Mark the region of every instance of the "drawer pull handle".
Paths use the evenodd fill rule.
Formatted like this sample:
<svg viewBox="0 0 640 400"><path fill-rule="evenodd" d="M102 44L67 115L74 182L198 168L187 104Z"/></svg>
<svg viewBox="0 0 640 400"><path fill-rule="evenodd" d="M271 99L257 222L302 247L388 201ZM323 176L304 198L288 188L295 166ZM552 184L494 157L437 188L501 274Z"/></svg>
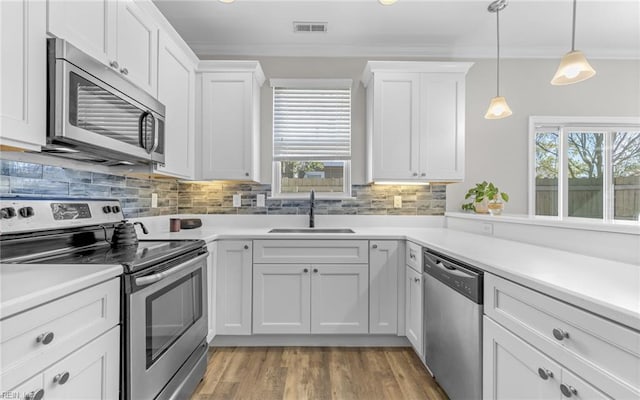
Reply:
<svg viewBox="0 0 640 400"><path fill-rule="evenodd" d="M60 385L64 385L68 380L70 376L69 372L63 372L65 373L57 374L58 375L54 376L53 381L54 383L58 383Z"/></svg>
<svg viewBox="0 0 640 400"><path fill-rule="evenodd" d="M578 393L577 389L569 385L561 384L560 387L561 391L564 396L569 398L573 396L573 395L577 395Z"/></svg>
<svg viewBox="0 0 640 400"><path fill-rule="evenodd" d="M559 341L561 341L565 339L565 338L569 338L569 333L560 329L554 328L552 332L555 339L556 339Z"/></svg>
<svg viewBox="0 0 640 400"><path fill-rule="evenodd" d="M248 245L244 245L244 249L247 250L249 249L249 246Z"/></svg>
<svg viewBox="0 0 640 400"><path fill-rule="evenodd" d="M552 371L548 370L549 369L538 368L538 373L540 377L544 380L546 380L550 378L553 378L554 375Z"/></svg>
<svg viewBox="0 0 640 400"><path fill-rule="evenodd" d="M303 271L304 273L308 273L309 270L306 268L304 268Z"/></svg>
<svg viewBox="0 0 640 400"><path fill-rule="evenodd" d="M43 389L39 389L34 391L33 391L26 394L25 396L25 400L39 400L43 399L45 393Z"/></svg>
<svg viewBox="0 0 640 400"><path fill-rule="evenodd" d="M372 247L373 249L377 249L378 247L378 245L377 244L373 244Z"/></svg>
<svg viewBox="0 0 640 400"><path fill-rule="evenodd" d="M54 337L54 333L52 332L46 332L36 337L36 342L41 343L44 345L48 345L49 344L53 341Z"/></svg>
<svg viewBox="0 0 640 400"><path fill-rule="evenodd" d="M415 253L411 252L410 253L410 258L415 260L416 258L416 257Z"/></svg>
<svg viewBox="0 0 640 400"><path fill-rule="evenodd" d="M316 268L314 268L313 271L314 273L318 273L318 269Z"/></svg>

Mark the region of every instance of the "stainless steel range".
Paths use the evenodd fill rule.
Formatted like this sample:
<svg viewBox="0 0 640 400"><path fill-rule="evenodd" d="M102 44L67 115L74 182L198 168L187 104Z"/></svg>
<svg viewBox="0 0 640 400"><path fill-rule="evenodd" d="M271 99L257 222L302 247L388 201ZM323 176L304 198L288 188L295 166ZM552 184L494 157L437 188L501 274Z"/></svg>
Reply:
<svg viewBox="0 0 640 400"><path fill-rule="evenodd" d="M121 391L123 399L171 399L188 397L202 378L206 369L207 297L206 245L202 240L138 240L133 224L124 222L119 201L111 199L78 199L1 197L0 202L0 262L19 264L89 264L122 265L124 270L122 278L122 324Z"/></svg>

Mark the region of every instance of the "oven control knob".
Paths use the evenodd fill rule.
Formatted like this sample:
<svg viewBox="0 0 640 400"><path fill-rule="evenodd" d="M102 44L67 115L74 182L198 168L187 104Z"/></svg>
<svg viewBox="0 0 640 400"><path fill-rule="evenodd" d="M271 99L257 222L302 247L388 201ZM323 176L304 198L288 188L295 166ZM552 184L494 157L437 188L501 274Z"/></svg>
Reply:
<svg viewBox="0 0 640 400"><path fill-rule="evenodd" d="M35 213L33 208L31 207L23 207L18 210L19 215L24 218L29 218L33 216L34 216Z"/></svg>
<svg viewBox="0 0 640 400"><path fill-rule="evenodd" d="M112 210L111 206L106 205L108 206L103 206L102 209L105 214L111 213L112 211Z"/></svg>
<svg viewBox="0 0 640 400"><path fill-rule="evenodd" d="M111 209L113 213L117 213L120 212L120 207L118 206L112 206Z"/></svg>
<svg viewBox="0 0 640 400"><path fill-rule="evenodd" d="M12 218L16 216L16 213L15 208L11 207L8 207L0 209L0 218L4 219L8 219Z"/></svg>

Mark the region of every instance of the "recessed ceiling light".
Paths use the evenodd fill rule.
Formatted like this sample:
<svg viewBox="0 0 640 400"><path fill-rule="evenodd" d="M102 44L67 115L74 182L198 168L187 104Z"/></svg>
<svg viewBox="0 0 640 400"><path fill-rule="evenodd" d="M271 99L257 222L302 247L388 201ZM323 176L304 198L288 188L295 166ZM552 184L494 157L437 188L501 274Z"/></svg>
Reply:
<svg viewBox="0 0 640 400"><path fill-rule="evenodd" d="M231 3L235 1L236 0L219 0L220 2L225 3Z"/></svg>
<svg viewBox="0 0 640 400"><path fill-rule="evenodd" d="M380 4L385 5L385 6L394 4L397 0L378 0Z"/></svg>

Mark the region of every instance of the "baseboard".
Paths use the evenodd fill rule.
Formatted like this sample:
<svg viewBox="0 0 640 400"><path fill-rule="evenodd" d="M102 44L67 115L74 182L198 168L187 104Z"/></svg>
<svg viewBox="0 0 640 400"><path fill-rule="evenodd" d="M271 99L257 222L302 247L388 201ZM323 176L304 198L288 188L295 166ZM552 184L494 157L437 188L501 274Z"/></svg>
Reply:
<svg viewBox="0 0 640 400"><path fill-rule="evenodd" d="M214 347L237 347L278 346L331 347L410 347L411 345L407 338L403 336L389 335L259 335L255 334L246 336L234 335L217 335L209 342L209 346Z"/></svg>

